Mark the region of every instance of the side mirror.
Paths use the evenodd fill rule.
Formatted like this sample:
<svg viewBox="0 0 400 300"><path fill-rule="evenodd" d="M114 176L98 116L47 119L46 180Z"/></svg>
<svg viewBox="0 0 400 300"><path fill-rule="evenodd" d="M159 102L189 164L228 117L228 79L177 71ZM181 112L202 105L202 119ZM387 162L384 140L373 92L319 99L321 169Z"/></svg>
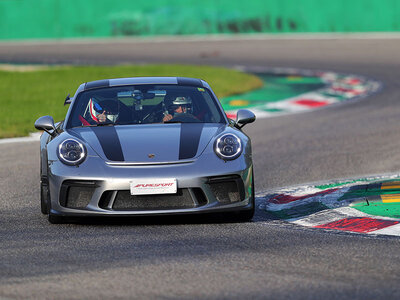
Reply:
<svg viewBox="0 0 400 300"><path fill-rule="evenodd" d="M238 111L236 117L236 123L240 129L241 128L246 124L254 122L256 119L256 117L254 113L249 110L242 109Z"/></svg>
<svg viewBox="0 0 400 300"><path fill-rule="evenodd" d="M65 100L64 105L64 106L68 104L71 104L71 100L72 101L70 97L70 94L68 94Z"/></svg>
<svg viewBox="0 0 400 300"><path fill-rule="evenodd" d="M36 120L35 125L34 125L36 129L41 130L43 130L52 136L55 136L56 132L56 130L53 118L50 116L43 116Z"/></svg>

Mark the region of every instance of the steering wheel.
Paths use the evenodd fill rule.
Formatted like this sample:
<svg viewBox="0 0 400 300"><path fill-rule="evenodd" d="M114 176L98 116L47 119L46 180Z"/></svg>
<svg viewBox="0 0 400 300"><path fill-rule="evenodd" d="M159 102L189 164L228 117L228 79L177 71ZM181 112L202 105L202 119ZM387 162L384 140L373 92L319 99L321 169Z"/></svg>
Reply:
<svg viewBox="0 0 400 300"><path fill-rule="evenodd" d="M159 120L161 117L156 116L159 114L160 116L162 113L162 109L160 108L156 108L152 110L142 119L143 122L148 121L151 123L151 122L155 122L155 120Z"/></svg>
<svg viewBox="0 0 400 300"><path fill-rule="evenodd" d="M200 120L196 118L196 117L189 113L182 113L175 115L171 120L164 122L167 123L179 122L186 123L199 123L200 121Z"/></svg>

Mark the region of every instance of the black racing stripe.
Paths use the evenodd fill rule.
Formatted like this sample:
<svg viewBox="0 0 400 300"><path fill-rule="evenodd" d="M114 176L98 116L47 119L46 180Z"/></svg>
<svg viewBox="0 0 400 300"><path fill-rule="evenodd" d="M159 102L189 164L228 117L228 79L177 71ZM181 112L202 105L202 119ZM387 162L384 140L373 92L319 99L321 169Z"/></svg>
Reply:
<svg viewBox="0 0 400 300"><path fill-rule="evenodd" d="M86 83L85 88L85 90L104 87L109 87L109 80L107 79L103 80L99 80Z"/></svg>
<svg viewBox="0 0 400 300"><path fill-rule="evenodd" d="M188 159L193 158L196 154L198 150L199 143L204 123L182 123L181 126L180 138L179 155L179 159Z"/></svg>
<svg viewBox="0 0 400 300"><path fill-rule="evenodd" d="M104 153L107 158L112 161L125 161L123 154L121 146L120 141L115 128L111 126L110 127L106 126L107 127L91 127L98 139L100 143Z"/></svg>
<svg viewBox="0 0 400 300"><path fill-rule="evenodd" d="M177 77L177 79L178 85L187 86L204 87L201 80L192 78L181 77Z"/></svg>

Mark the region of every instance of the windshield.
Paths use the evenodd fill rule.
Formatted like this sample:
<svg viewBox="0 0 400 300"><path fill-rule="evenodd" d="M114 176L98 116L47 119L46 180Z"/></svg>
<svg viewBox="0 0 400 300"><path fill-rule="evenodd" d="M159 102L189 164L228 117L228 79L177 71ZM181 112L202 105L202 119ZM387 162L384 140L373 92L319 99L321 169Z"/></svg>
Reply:
<svg viewBox="0 0 400 300"><path fill-rule="evenodd" d="M134 86L123 86L103 88L85 91L80 94L75 101L67 125L68 128L86 126L125 125L134 124L171 123L224 123L225 120L221 111L210 91L204 88L188 86L166 85L136 85Z"/></svg>

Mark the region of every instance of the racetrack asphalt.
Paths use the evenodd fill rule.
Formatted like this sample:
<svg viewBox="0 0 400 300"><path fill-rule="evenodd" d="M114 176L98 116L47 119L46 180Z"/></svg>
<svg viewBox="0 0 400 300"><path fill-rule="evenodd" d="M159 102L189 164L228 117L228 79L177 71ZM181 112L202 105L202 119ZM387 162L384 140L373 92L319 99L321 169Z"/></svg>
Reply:
<svg viewBox="0 0 400 300"><path fill-rule="evenodd" d="M276 220L258 208L253 223L231 223L223 220L175 218L142 220L134 223L102 223L50 225L39 211L39 151L37 142L0 145L0 225L0 297L11 298L79 299L84 298L205 298L209 299L236 298L328 298L398 298L400 273L400 239L303 228ZM256 191L305 183L374 174L398 172L400 165L400 91L398 81L400 73L400 39L332 39L318 40L247 40L146 42L128 41L109 43L0 44L0 62L26 63L65 63L96 64L172 62L234 66L245 66L249 69L263 67L289 67L357 74L382 81L383 91L364 99L301 114L259 120L245 127L244 131L252 138L255 168Z"/></svg>

